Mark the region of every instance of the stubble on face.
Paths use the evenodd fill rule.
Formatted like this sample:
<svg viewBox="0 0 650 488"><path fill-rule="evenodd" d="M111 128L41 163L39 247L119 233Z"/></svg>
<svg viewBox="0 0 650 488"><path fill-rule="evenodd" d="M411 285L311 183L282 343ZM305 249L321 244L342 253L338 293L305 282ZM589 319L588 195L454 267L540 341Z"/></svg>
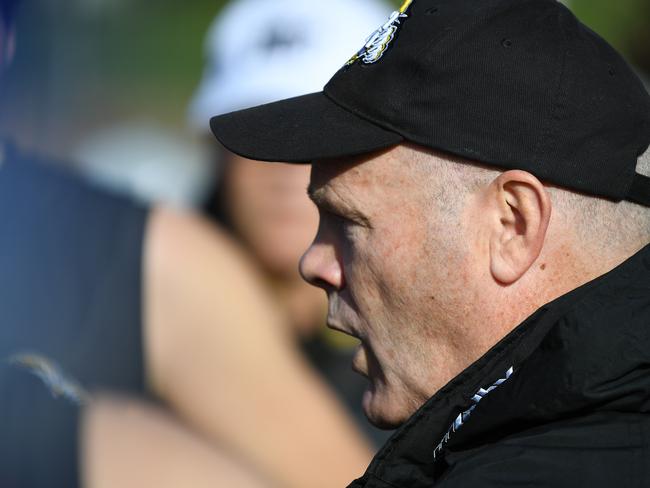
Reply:
<svg viewBox="0 0 650 488"><path fill-rule="evenodd" d="M459 307L458 276L462 274L462 254L458 246L458 231L435 222L447 222L454 217L437 215L438 207L432 201L434 178L421 168L413 169L413 149L402 145L364 160L328 161L315 163L312 170L312 196L321 209L321 230L325 227L343 269L344 285L340 290L329 289L330 318L343 330L361 339L361 349L355 360L356 369L369 377L370 386L363 399L366 414L372 422L381 426L394 426L404 421L436 391L457 373L458 340L455 336L454 309ZM330 212L354 221L354 214L363 215L368 225L345 224L344 230L334 225Z"/></svg>

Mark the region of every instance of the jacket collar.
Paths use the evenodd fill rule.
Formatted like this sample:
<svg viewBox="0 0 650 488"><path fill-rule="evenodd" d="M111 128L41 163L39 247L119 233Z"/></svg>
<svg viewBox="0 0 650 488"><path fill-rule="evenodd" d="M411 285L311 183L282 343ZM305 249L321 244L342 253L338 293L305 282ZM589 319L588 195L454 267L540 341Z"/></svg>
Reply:
<svg viewBox="0 0 650 488"><path fill-rule="evenodd" d="M650 244L611 271L541 307L478 360L442 388L399 428L374 458L365 475L350 487L382 487L391 486L430 487L445 469L447 453L498 439L529 427L591 411L650 411L650 376L637 374L649 367L650 333L647 327L650 307Z"/></svg>

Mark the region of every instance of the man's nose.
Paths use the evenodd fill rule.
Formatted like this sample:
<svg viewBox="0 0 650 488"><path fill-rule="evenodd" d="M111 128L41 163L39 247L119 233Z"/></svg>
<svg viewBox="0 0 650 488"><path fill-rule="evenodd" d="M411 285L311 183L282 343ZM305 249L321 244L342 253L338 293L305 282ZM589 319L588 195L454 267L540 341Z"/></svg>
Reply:
<svg viewBox="0 0 650 488"><path fill-rule="evenodd" d="M330 291L334 289L338 290L342 288L344 284L344 280L341 266L334 247L332 244L315 241L310 246L301 258L299 269L303 279L314 286L322 288L326 291Z"/></svg>

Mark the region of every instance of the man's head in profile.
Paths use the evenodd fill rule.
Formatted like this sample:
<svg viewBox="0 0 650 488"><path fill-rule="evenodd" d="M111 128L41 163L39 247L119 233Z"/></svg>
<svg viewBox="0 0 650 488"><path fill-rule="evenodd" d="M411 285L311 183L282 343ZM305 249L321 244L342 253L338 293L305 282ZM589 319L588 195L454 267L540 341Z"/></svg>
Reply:
<svg viewBox="0 0 650 488"><path fill-rule="evenodd" d="M639 80L616 52L561 5L552 0L407 1L332 78L323 92L213 118L212 129L226 147L251 159L313 163L309 193L321 213L318 233L300 263L304 278L328 292L330 326L361 339L353 367L370 380L362 403L371 422L384 426L399 426L434 395L471 383L470 390L499 379L486 368L484 381L459 379L459 375L488 352L485 360L501 361L517 333L512 331L536 310L615 268L650 242L650 178L650 116L650 98ZM513 352L513 363L531 352ZM454 415L464 411L461 400Z"/></svg>
<svg viewBox="0 0 650 488"><path fill-rule="evenodd" d="M648 209L629 203L614 203L543 183L529 172L518 170L498 171L412 145L400 145L389 150L367 156L335 161L318 161L313 164L310 193L320 211L320 227L315 240L303 258L301 268L304 278L327 291L329 299L329 325L362 340L353 367L371 381L363 400L366 413L372 422L394 426L407 419L417 408L540 306L613 268L650 241L650 216ZM646 156L645 169L650 169Z"/></svg>

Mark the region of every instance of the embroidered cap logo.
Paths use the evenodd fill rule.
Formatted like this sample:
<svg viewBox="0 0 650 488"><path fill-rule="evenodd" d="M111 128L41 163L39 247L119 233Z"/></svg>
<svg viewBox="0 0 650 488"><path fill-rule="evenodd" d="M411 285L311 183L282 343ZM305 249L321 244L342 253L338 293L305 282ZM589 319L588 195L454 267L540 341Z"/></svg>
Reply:
<svg viewBox="0 0 650 488"><path fill-rule="evenodd" d="M371 64L377 62L383 55L387 48L394 38L399 26L402 24L402 20L408 17L407 11L413 0L406 0L398 11L393 12L390 16L387 22L380 27L367 39L365 44L358 53L355 54L345 65L351 65L360 60L365 64Z"/></svg>

